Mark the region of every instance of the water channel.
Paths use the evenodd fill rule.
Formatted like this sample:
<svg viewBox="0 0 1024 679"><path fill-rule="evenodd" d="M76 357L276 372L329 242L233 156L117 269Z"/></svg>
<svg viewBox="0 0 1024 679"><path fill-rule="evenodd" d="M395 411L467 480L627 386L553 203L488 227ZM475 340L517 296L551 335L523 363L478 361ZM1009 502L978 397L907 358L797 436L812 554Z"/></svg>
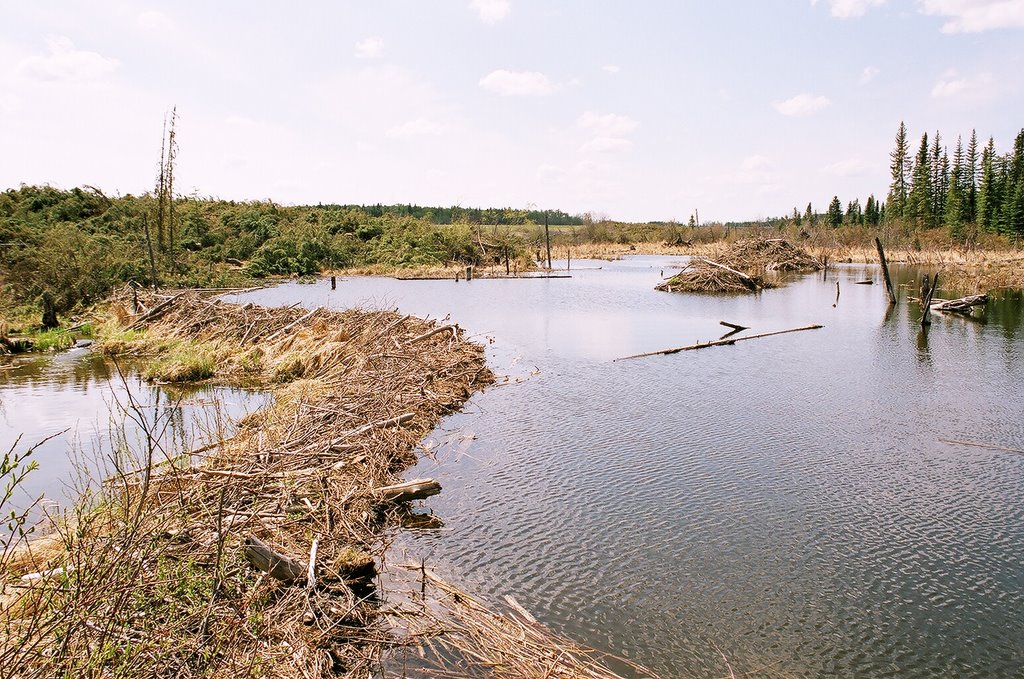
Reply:
<svg viewBox="0 0 1024 679"><path fill-rule="evenodd" d="M406 532L394 547L395 558L412 557L493 602L510 593L546 625L583 643L643 663L666 676L729 676L723 653L736 673L759 672L765 676L1017 676L1024 665L1024 455L965 443L1024 450L1024 299L1015 293L993 300L977 320L938 316L927 334L919 329L919 306L905 299L889 310L877 267L846 264L752 296L701 296L655 292L653 287L679 259L634 256L617 262L573 262L572 279L425 281L360 278L311 285L288 284L247 294L241 300L271 305L396 307L406 313L455 320L488 346L489 361L500 380L430 434L422 462L406 476L433 476L445 490L425 504L446 523L443 529ZM725 333L721 320L751 326L750 334L819 323L825 328L678 354L615 362L616 357L714 339ZM913 291L918 271L907 268L895 273Z"/></svg>

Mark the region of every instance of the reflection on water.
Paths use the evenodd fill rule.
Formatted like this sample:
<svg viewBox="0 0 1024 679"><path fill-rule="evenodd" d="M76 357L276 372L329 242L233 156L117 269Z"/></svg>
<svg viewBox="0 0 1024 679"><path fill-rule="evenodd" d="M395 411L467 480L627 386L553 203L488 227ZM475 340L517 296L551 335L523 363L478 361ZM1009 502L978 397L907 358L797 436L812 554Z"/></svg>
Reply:
<svg viewBox="0 0 1024 679"><path fill-rule="evenodd" d="M0 450L24 452L53 434L61 434L37 447L32 456L39 468L30 474L13 500L14 507L24 507L39 496L63 506L84 488L97 483L126 461L117 456L138 454L145 449L143 425L159 439L157 457L171 456L215 439L219 432L229 435L235 419L265 404L265 396L223 386L185 389L148 385L127 365L119 373L117 365L88 350L76 349L52 356L24 355L0 361Z"/></svg>
<svg viewBox="0 0 1024 679"><path fill-rule="evenodd" d="M890 310L879 269L849 264L752 296L704 297L654 292L661 271L677 260L637 256L621 262L589 262L571 279L460 282L357 279L313 286L288 285L247 295L245 299L274 304L397 306L404 312L452 318L471 331L495 338L489 349L493 369L525 381L489 389L430 436L431 454L409 476L435 476L446 490L427 503L444 521L444 530L411 532L396 546L495 601L508 592L548 625L603 650L630 657L670 676L727 676L718 647L737 671L787 676L1016 676L1024 658L1024 456L944 443L961 439L1024 449L1024 345L1019 294L994 300L976 322L940 315L922 336L916 295L921 271L895 268L902 301ZM826 328L698 351L613 363L612 358L718 338L722 320L747 325L753 334L821 322ZM842 295L834 308L837 279Z"/></svg>

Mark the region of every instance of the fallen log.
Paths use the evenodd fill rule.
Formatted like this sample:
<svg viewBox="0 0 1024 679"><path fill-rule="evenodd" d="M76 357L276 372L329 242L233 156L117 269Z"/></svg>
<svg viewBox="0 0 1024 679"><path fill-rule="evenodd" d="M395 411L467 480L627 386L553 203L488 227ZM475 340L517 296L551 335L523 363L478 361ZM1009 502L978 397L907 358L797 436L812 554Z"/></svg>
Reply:
<svg viewBox="0 0 1024 679"><path fill-rule="evenodd" d="M724 321L720 321L720 325L730 328L737 332L749 329L749 327L731 323Z"/></svg>
<svg viewBox="0 0 1024 679"><path fill-rule="evenodd" d="M825 326L816 324L796 328L753 335L744 337L729 339L723 339L679 347L638 354L614 359L614 362L657 355L667 355L686 351L695 350L715 346L733 345L737 342L784 334L808 330L819 329Z"/></svg>
<svg viewBox="0 0 1024 679"><path fill-rule="evenodd" d="M307 569L300 563L288 557L273 550L253 535L245 539L244 556L253 566L279 580L286 582L292 582L305 576Z"/></svg>
<svg viewBox="0 0 1024 679"><path fill-rule="evenodd" d="M279 330L267 337L263 342L269 342L286 333L296 326L312 317L321 311L323 307L317 307L317 308L309 312L298 319L288 324Z"/></svg>
<svg viewBox="0 0 1024 679"><path fill-rule="evenodd" d="M983 294L964 297L953 300L937 300L933 299L930 307L932 311L970 314L973 307L987 304L988 300L988 296Z"/></svg>
<svg viewBox="0 0 1024 679"><path fill-rule="evenodd" d="M417 336L409 340L407 344L413 344L443 332L450 331L453 336L457 336L458 330L458 326L454 324L450 325L444 325Z"/></svg>
<svg viewBox="0 0 1024 679"><path fill-rule="evenodd" d="M884 276L884 279L888 296L891 304L896 304L896 295L892 284L887 262L882 244L879 238L875 237L875 242Z"/></svg>
<svg viewBox="0 0 1024 679"><path fill-rule="evenodd" d="M709 259L704 259L703 261L712 266L720 268L737 276L745 286L752 290L757 290L761 287L751 276L732 268Z"/></svg>
<svg viewBox="0 0 1024 679"><path fill-rule="evenodd" d="M167 299L154 307L130 324L125 330L133 329L142 323L154 320L161 315L176 301L186 292L181 292Z"/></svg>
<svg viewBox="0 0 1024 679"><path fill-rule="evenodd" d="M441 484L433 479L416 479L407 482L378 488L373 491L374 496L383 501L399 503L425 498L441 493Z"/></svg>

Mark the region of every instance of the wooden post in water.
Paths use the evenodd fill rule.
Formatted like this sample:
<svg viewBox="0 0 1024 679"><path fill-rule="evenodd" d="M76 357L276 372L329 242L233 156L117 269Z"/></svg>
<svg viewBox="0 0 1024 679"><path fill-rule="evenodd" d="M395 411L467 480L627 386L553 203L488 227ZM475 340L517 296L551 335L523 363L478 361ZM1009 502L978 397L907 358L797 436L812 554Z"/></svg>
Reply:
<svg viewBox="0 0 1024 679"><path fill-rule="evenodd" d="M472 280L473 274L473 267L468 265L465 269L465 280L468 282Z"/></svg>
<svg viewBox="0 0 1024 679"><path fill-rule="evenodd" d="M875 241L881 264L884 276L884 280L886 285L886 289L890 300L890 304L896 304L896 297L893 288L882 244L879 238L876 236Z"/></svg>
<svg viewBox="0 0 1024 679"><path fill-rule="evenodd" d="M922 300L924 306L921 324L923 328L930 325L930 308L932 299L938 283L939 276L937 272L933 279L926 299Z"/></svg>
<svg viewBox="0 0 1024 679"><path fill-rule="evenodd" d="M330 281L331 279L331 288L332 290L336 290L336 276L332 275Z"/></svg>
<svg viewBox="0 0 1024 679"><path fill-rule="evenodd" d="M547 267L550 271L551 267L552 269L551 254L550 236L549 229L548 212L545 210L545 232L547 255Z"/></svg>
<svg viewBox="0 0 1024 679"><path fill-rule="evenodd" d="M567 270L571 270L571 249L567 247Z"/></svg>

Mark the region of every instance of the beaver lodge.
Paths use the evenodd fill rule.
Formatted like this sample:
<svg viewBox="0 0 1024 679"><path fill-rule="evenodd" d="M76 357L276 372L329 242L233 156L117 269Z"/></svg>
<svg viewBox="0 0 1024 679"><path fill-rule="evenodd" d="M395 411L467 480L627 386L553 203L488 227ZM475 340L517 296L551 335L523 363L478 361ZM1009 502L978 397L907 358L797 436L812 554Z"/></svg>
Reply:
<svg viewBox="0 0 1024 679"><path fill-rule="evenodd" d="M671 292L693 292L716 293L752 292L773 286L763 275L768 272L802 272L819 270L824 266L806 251L793 245L784 239L747 239L732 243L717 259L695 258L679 273L658 285L655 289Z"/></svg>
<svg viewBox="0 0 1024 679"><path fill-rule="evenodd" d="M110 355L147 357L155 380L209 379L254 382L273 393L273 404L240 422L234 435L180 456L165 452L140 405L126 403L126 413L142 428L140 464L127 465L122 454L116 472L97 493L51 519L42 537L13 532L0 551L0 667L17 670L16 676L271 676L275 677L378 676L386 650L397 645L441 647L443 659L518 667L527 675L611 676L588 652L558 638L524 614L497 614L423 571L424 602L388 611L375 591L375 573L386 549L386 534L412 515L408 502L440 492L440 484L427 478L402 483L397 475L415 461L414 446L447 414L493 380L480 345L468 340L457 325L438 324L390 311L265 308L206 299L193 292L159 296L124 292L112 303L103 350Z"/></svg>

